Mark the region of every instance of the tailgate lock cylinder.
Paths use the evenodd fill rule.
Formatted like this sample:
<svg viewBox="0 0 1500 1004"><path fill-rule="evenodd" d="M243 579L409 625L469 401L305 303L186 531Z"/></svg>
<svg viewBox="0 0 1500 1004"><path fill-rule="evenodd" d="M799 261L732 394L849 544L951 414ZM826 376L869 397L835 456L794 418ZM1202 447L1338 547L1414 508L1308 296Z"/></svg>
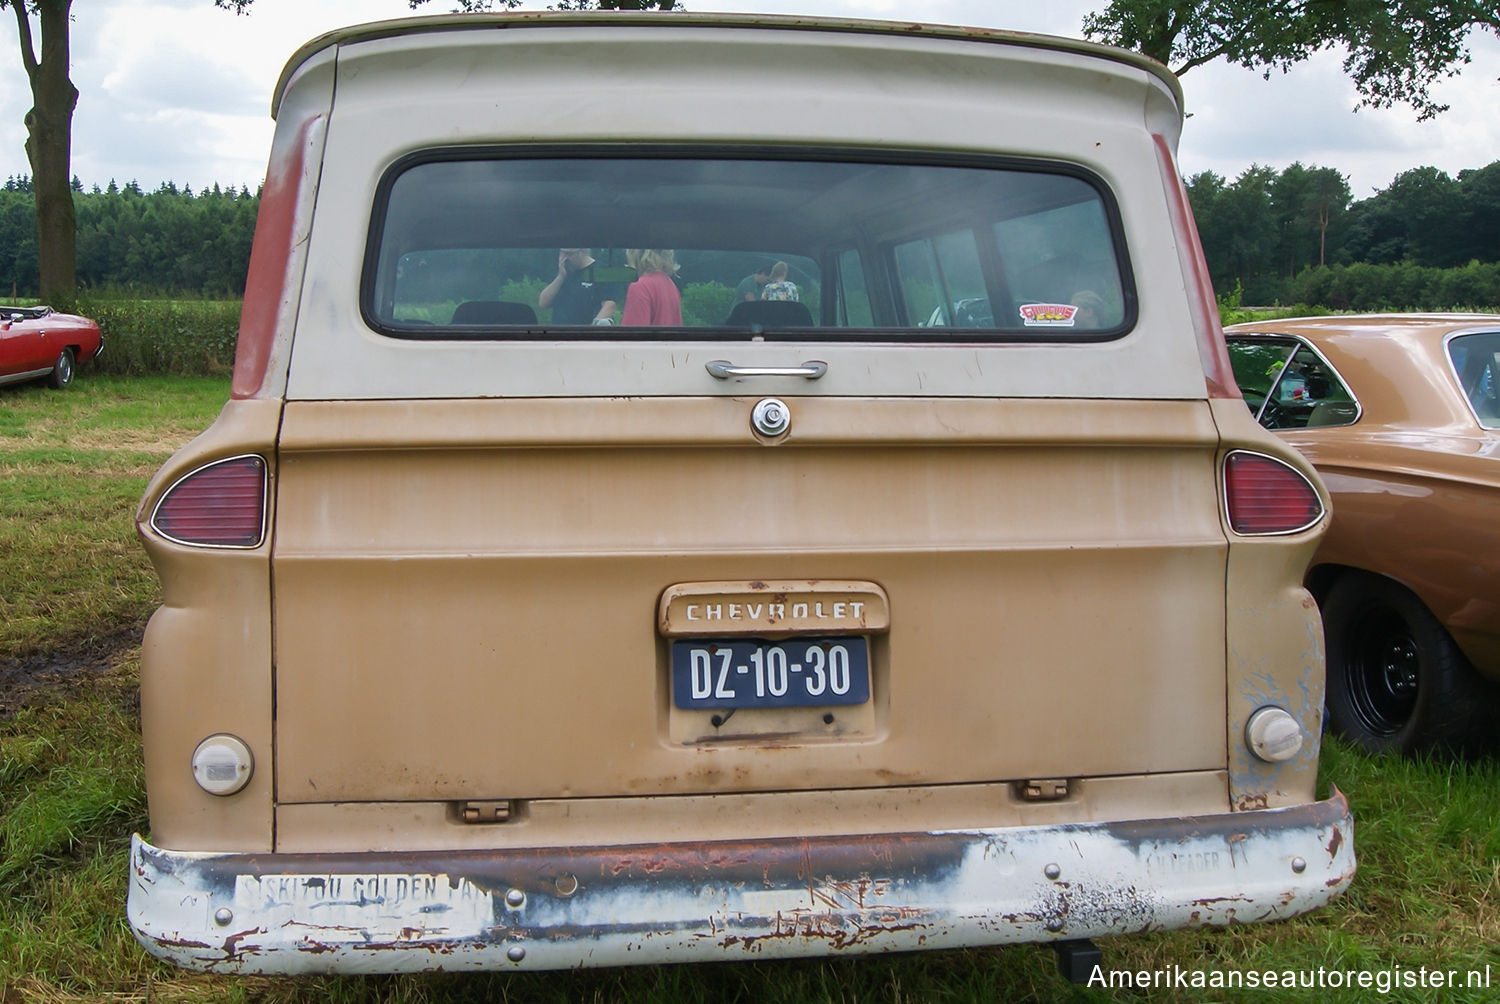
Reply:
<svg viewBox="0 0 1500 1004"><path fill-rule="evenodd" d="M766 398L759 401L754 407L752 414L752 425L757 432L768 437L777 437L788 430L790 423L790 414L787 405L781 400L774 398Z"/></svg>

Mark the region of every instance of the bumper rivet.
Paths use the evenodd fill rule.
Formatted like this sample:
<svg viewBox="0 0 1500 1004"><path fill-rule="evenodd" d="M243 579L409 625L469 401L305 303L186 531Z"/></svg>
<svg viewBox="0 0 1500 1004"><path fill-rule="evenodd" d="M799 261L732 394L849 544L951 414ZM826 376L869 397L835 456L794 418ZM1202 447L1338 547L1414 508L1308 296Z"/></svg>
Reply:
<svg viewBox="0 0 1500 1004"><path fill-rule="evenodd" d="M510 961L519 963L526 957L526 949L519 945L511 946L507 951L507 957Z"/></svg>
<svg viewBox="0 0 1500 1004"><path fill-rule="evenodd" d="M1064 926L1063 921L1058 918L1054 918L1047 921L1046 926L1047 931L1054 933L1060 932Z"/></svg>
<svg viewBox="0 0 1500 1004"><path fill-rule="evenodd" d="M1291 867L1294 873L1299 874L1303 873L1307 867L1306 862L1301 856L1292 858Z"/></svg>
<svg viewBox="0 0 1500 1004"><path fill-rule="evenodd" d="M571 874L564 874L559 876L555 879L554 886L558 895L565 898L573 895L577 890L579 886L577 878Z"/></svg>
<svg viewBox="0 0 1500 1004"><path fill-rule="evenodd" d="M1054 863L1051 863L1045 866L1044 871L1045 876L1049 879L1055 881L1060 877L1061 873L1060 866Z"/></svg>
<svg viewBox="0 0 1500 1004"><path fill-rule="evenodd" d="M215 923L221 926L228 926L233 920L233 914L231 910L227 908L220 908L215 912L214 917Z"/></svg>
<svg viewBox="0 0 1500 1004"><path fill-rule="evenodd" d="M514 909L519 909L525 905L526 897L523 891L519 889L512 888L507 893L505 897L505 901L508 906Z"/></svg>

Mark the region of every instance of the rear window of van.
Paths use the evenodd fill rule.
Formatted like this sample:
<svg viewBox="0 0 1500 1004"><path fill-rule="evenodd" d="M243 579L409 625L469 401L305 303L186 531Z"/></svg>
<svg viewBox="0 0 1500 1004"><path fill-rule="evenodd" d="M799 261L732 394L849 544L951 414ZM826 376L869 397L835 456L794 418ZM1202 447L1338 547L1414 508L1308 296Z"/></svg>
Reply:
<svg viewBox="0 0 1500 1004"><path fill-rule="evenodd" d="M408 159L387 172L375 204L362 289L364 316L373 329L402 338L496 338L738 339L786 336L801 340L1002 341L1099 340L1123 335L1134 323L1136 302L1115 205L1103 185L1081 170L1055 164L801 160L713 156L520 156L508 151L445 151ZM676 310L656 316L647 336L639 307L649 286L657 299L674 299L658 275L631 291L650 272L662 272L675 290Z"/></svg>

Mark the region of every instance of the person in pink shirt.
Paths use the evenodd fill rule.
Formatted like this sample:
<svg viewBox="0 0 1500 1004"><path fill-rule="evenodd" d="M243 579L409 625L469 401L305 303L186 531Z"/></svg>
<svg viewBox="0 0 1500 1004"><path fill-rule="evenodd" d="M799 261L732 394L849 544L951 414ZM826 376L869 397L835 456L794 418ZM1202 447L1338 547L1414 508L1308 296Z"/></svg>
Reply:
<svg viewBox="0 0 1500 1004"><path fill-rule="evenodd" d="M672 277L680 267L675 263L674 251L661 249L626 249L626 258L629 265L636 270L638 278L627 288L621 325L646 325L664 327L682 327L681 295Z"/></svg>

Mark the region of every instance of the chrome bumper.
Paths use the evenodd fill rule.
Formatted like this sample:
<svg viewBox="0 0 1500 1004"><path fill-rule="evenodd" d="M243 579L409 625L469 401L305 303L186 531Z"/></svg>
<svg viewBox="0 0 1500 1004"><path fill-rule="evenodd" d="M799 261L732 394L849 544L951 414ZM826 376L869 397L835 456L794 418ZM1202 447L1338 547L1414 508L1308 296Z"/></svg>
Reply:
<svg viewBox="0 0 1500 1004"><path fill-rule="evenodd" d="M169 851L133 838L128 913L136 937L153 954L192 969L267 973L382 972L495 968L520 970L897 951L1074 939L1172 928L1268 921L1302 914L1335 899L1353 878L1352 818L1342 793L1299 807L1170 819L963 831L488 852L301 854L225 854Z"/></svg>

